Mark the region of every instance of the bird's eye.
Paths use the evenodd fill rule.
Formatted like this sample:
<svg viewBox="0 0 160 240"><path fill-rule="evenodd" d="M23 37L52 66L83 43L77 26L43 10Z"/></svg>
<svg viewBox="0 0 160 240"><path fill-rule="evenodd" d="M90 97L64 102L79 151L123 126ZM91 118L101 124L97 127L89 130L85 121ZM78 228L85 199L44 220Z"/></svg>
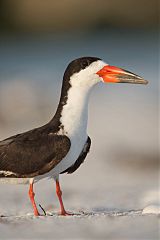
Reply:
<svg viewBox="0 0 160 240"><path fill-rule="evenodd" d="M81 65L83 69L87 67L89 65L87 61L83 61L81 64Z"/></svg>

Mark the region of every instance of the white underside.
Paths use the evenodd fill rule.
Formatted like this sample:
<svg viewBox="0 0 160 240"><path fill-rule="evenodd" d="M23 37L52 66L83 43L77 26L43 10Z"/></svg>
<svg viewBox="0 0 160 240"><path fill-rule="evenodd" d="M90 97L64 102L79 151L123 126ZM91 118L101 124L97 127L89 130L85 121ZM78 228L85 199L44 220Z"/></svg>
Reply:
<svg viewBox="0 0 160 240"><path fill-rule="evenodd" d="M66 156L60 163L56 165L56 167L46 174L35 177L33 181L38 181L43 178L47 177L57 179L60 173L68 168L73 165L79 156L87 140L87 132L88 110L88 103L90 91L94 85L101 81L101 80L96 73L98 71L107 64L101 61L97 61L92 63L87 69L81 70L81 72L73 75L70 80L71 87L68 92L68 99L66 104L63 108L60 120L64 128L62 133L62 129L58 134L64 134L70 138L71 144L70 150ZM30 179L24 178L25 179L19 178L0 178L0 183L3 182L15 183L24 184L30 182Z"/></svg>

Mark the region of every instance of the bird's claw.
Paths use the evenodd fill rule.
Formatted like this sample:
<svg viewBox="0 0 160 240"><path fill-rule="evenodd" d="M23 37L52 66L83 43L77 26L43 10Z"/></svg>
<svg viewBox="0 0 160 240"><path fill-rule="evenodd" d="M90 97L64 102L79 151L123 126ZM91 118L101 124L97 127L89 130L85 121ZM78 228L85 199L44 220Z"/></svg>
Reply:
<svg viewBox="0 0 160 240"><path fill-rule="evenodd" d="M71 213L68 212L64 211L62 211L64 212L60 212L59 215L62 216L71 216L75 214Z"/></svg>

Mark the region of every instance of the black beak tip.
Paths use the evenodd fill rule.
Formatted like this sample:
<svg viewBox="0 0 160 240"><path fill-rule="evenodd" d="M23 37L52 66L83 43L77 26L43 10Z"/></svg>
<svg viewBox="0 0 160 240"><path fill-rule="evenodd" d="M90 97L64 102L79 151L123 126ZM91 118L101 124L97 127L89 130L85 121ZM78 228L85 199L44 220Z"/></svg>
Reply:
<svg viewBox="0 0 160 240"><path fill-rule="evenodd" d="M146 85L150 82L148 80L144 80L144 84Z"/></svg>

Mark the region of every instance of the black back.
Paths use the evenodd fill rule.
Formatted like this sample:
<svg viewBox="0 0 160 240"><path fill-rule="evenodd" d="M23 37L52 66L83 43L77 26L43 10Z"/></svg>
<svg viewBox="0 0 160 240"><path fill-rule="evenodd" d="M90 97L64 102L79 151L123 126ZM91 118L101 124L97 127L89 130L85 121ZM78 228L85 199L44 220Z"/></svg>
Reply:
<svg viewBox="0 0 160 240"><path fill-rule="evenodd" d="M56 135L47 125L42 127L20 134L13 136L2 141L0 141L0 177L34 177L38 175L44 174L48 172L53 168L65 157L68 152L70 148L70 141L68 137L64 135ZM5 171L13 172L13 174L6 175Z"/></svg>

